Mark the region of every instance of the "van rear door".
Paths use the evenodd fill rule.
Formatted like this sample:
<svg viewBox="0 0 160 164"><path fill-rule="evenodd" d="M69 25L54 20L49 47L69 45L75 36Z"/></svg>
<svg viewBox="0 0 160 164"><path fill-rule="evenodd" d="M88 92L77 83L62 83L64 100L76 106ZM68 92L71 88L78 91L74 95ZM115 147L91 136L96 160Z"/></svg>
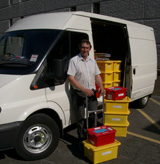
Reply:
<svg viewBox="0 0 160 164"><path fill-rule="evenodd" d="M156 47L153 29L142 25L138 25L134 24L135 25L127 25L129 38L130 46L132 69L131 67L132 84L131 99L132 101L138 99L139 99L145 96L152 94L152 93L154 89L155 82L157 75L157 60Z"/></svg>

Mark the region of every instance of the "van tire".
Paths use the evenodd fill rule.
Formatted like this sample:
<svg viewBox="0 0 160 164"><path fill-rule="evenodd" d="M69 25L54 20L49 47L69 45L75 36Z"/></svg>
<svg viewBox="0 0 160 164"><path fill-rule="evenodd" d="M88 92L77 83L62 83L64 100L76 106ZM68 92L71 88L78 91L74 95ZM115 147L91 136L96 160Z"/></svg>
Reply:
<svg viewBox="0 0 160 164"><path fill-rule="evenodd" d="M149 96L146 96L138 100L137 101L138 108L143 108L147 105L149 100Z"/></svg>
<svg viewBox="0 0 160 164"><path fill-rule="evenodd" d="M55 121L50 117L44 114L35 114L30 117L24 122L22 126L15 145L15 149L18 155L25 160L29 160L28 161L32 160L36 160L44 158L48 156L55 150L58 145L60 137L60 132L58 127Z"/></svg>

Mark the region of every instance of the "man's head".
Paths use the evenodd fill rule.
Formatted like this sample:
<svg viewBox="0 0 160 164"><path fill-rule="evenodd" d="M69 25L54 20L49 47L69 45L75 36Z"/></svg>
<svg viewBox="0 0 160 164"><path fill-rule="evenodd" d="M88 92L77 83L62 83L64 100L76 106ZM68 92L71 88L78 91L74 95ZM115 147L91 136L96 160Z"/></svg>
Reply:
<svg viewBox="0 0 160 164"><path fill-rule="evenodd" d="M86 39L82 40L79 47L80 51L80 53L84 59L87 59L88 54L89 56L89 51L90 51L92 47L90 42Z"/></svg>

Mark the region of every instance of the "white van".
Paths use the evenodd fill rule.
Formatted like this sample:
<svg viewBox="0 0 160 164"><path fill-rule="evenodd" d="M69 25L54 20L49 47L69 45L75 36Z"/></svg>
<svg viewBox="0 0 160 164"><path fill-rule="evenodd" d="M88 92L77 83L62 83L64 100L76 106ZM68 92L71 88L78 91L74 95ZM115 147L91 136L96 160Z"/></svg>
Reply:
<svg viewBox="0 0 160 164"><path fill-rule="evenodd" d="M133 101L138 100L142 107L148 103L148 97L153 93L157 72L157 61L156 46L153 29L149 27L128 21L111 17L96 14L81 12L63 12L61 13L53 13L41 14L27 17L19 21L7 30L1 39L0 46L0 135L0 150L14 148L19 155L26 160L33 160L43 158L49 155L54 151L58 144L59 140L63 133L64 128L75 122L74 108L76 104L73 100L74 95L72 95L71 88L66 75L69 59L79 52L78 47L79 42L83 39L89 39L93 46L89 56L94 57L94 51L102 53L111 53L111 60L121 60L121 86L127 87L127 95Z"/></svg>

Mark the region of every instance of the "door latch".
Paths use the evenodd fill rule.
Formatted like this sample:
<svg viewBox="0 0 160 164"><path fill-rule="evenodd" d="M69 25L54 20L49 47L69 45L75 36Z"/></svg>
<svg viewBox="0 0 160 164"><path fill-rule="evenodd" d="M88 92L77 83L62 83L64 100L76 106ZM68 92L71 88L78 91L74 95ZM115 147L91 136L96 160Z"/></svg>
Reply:
<svg viewBox="0 0 160 164"><path fill-rule="evenodd" d="M136 72L136 68L133 68L133 73L135 76Z"/></svg>

